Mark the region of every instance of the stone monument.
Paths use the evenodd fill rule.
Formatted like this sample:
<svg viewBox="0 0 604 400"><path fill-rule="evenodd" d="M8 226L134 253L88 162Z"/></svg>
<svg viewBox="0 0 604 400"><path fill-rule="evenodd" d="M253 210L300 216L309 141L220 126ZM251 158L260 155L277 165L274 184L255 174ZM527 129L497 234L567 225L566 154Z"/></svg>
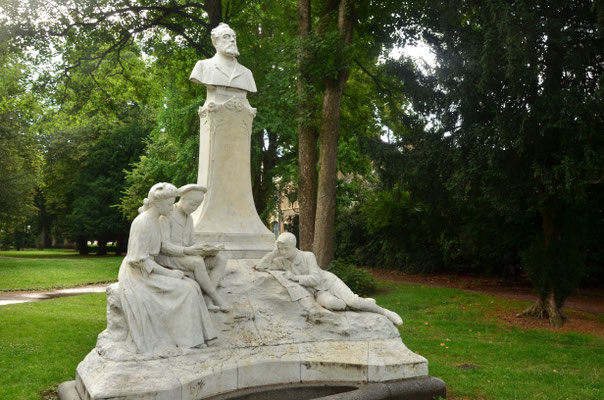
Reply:
<svg viewBox="0 0 604 400"><path fill-rule="evenodd" d="M253 258L260 257L271 249L275 237L262 222L255 208L252 193L250 167L250 153L252 125L257 110L251 107L247 99L247 92L256 93L256 88L254 78L250 70L239 64L237 60L238 52L235 33L227 24L221 24L211 32L212 42L216 49L215 57L197 62L190 76L192 82L205 85L207 89L207 96L204 105L199 109L200 125L200 140L198 184L208 188L205 201L200 209L194 215L195 227L199 241L206 243L225 246L224 254L229 258Z"/></svg>
<svg viewBox="0 0 604 400"><path fill-rule="evenodd" d="M153 185L131 227L127 254L120 268L119 282L107 288L107 328L99 334L96 346L76 368L75 380L61 384L58 390L60 400L128 400L327 399L395 399L426 400L446 395L444 381L428 376L428 360L406 348L397 329L402 323L400 316L377 305L374 300L357 296L336 276L319 268L312 253L296 250L293 234L283 234L276 240L260 220L253 205L249 172L249 149L251 125L255 111L246 100L246 93L256 90L251 72L238 64L235 33L223 23L213 31L213 42L219 52L214 58L196 63L191 79L208 86L208 99L200 111L201 124L200 169L198 184L176 188L167 182Z"/></svg>

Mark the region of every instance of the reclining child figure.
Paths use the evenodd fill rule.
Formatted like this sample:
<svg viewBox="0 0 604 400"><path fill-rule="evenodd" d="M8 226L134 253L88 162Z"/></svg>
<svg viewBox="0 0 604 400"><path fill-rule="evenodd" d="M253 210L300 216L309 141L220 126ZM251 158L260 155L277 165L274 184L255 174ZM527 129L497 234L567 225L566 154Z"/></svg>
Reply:
<svg viewBox="0 0 604 400"><path fill-rule="evenodd" d="M403 321L398 314L377 305L373 298L363 298L355 294L345 283L332 273L321 269L318 265L315 257L312 252L301 251L296 248L296 238L292 233L286 232L277 237L275 249L267 254L260 260L255 268L259 271L272 270L285 270L285 277L289 280L298 283L308 291L311 296L305 297L298 295L291 300L297 300L310 317L319 317L320 312L316 311L314 306L308 297L312 297L319 305L328 310L337 311L342 311L346 309L378 313L385 316L395 325L402 325ZM288 286L286 286L291 296L294 292L289 290Z"/></svg>
<svg viewBox="0 0 604 400"><path fill-rule="evenodd" d="M227 262L226 258L219 254L221 248L207 244L196 243L194 224L191 214L200 206L203 201L206 188L200 185L188 184L177 189L181 200L174 204L173 212L168 215L160 217L160 223L162 240L160 253L155 259L157 263L163 266L183 271L188 276L194 279L199 285L205 297L208 310L228 312L232 308L218 293L216 289L224 273Z"/></svg>

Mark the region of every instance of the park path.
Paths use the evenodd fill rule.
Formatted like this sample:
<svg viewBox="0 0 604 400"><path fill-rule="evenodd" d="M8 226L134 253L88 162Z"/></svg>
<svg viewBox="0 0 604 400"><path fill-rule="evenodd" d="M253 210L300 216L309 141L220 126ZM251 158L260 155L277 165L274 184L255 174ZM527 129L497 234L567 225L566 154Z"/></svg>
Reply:
<svg viewBox="0 0 604 400"><path fill-rule="evenodd" d="M54 298L72 296L91 293L100 293L105 292L106 288L111 284L107 283L108 284L92 285L72 288L43 291L28 291L6 292L0 292L0 306L12 304L40 301Z"/></svg>

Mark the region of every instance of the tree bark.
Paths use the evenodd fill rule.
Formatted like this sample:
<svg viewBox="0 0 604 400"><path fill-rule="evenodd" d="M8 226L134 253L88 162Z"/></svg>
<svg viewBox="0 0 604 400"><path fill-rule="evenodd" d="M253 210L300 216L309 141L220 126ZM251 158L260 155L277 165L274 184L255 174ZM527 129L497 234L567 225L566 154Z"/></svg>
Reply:
<svg viewBox="0 0 604 400"><path fill-rule="evenodd" d="M80 255L85 255L89 254L89 250L87 242L87 238L82 237L78 237L76 241L78 250Z"/></svg>
<svg viewBox="0 0 604 400"><path fill-rule="evenodd" d="M562 327L567 318L564 312L556 305L555 298L555 293L551 289L545 298L540 298L532 305L515 316L520 317L529 317L541 319L548 318L551 326L558 328Z"/></svg>
<svg viewBox="0 0 604 400"><path fill-rule="evenodd" d="M99 241L98 240L97 255L107 255L107 241L103 239Z"/></svg>
<svg viewBox="0 0 604 400"><path fill-rule="evenodd" d="M299 168L298 187L299 219L299 246L301 250L308 251L312 250L314 238L317 192L317 145L318 135L316 125L317 115L315 103L315 94L311 79L304 67L312 60L309 60L310 55L305 47L305 41L311 32L310 0L298 0L298 9L297 13L298 25L298 33L301 43L298 53L298 94L299 98L298 109L298 164Z"/></svg>
<svg viewBox="0 0 604 400"><path fill-rule="evenodd" d="M325 85L321 117L321 124L319 138L320 145L319 160L319 172L317 198L317 207L315 219L315 229L313 251L321 268L325 268L334 258L335 246L335 219L337 176L337 160L340 117L340 110L342 95L348 78L349 72L347 67L343 67L338 73L336 79L325 79ZM342 51L346 45L350 44L352 38L353 22L353 3L348 0L340 0L338 14L338 28L342 41L342 45L336 57L343 57Z"/></svg>
<svg viewBox="0 0 604 400"><path fill-rule="evenodd" d="M313 246L313 251L321 268L325 268L333 259L335 248L335 207L337 180L337 154L338 148L340 107L342 94L341 85L332 82L325 90L323 102L320 134L319 173L317 204L315 227L315 238Z"/></svg>
<svg viewBox="0 0 604 400"><path fill-rule="evenodd" d="M222 0L206 0L205 3L206 10L208 14L209 26L210 30L216 27L222 20Z"/></svg>
<svg viewBox="0 0 604 400"><path fill-rule="evenodd" d="M534 304L516 316L521 317L548 318L552 327L562 327L567 318L560 307L556 304L555 297L555 290L552 285L545 292L540 294L540 298ZM559 246L559 236L560 234L558 205L555 200L551 199L545 202L545 203L540 211L544 236L545 249L544 249L545 255L551 254L556 251L552 247ZM545 256L545 260L550 260L550 257ZM550 268L553 266L545 266Z"/></svg>

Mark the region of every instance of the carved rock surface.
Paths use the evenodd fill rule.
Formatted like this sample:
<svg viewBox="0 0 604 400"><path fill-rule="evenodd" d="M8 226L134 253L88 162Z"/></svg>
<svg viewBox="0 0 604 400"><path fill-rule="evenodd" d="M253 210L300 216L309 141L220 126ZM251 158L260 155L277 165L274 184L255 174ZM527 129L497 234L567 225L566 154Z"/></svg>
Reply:
<svg viewBox="0 0 604 400"><path fill-rule="evenodd" d="M76 374L76 387L82 399L144 399L203 399L216 394L249 387L273 384L317 381L380 382L428 375L427 360L407 349L401 341L398 331L387 318L379 314L363 312L329 312L317 319L308 318L299 304L291 301L288 292L269 273L256 271L251 268L257 260L230 260L219 290L220 294L233 305L233 310L228 313L211 314L220 330L220 338L206 349L183 349L170 354L162 354L149 357L128 353L122 344L125 333L115 286L108 289L108 328L99 335L97 346L78 366Z"/></svg>

